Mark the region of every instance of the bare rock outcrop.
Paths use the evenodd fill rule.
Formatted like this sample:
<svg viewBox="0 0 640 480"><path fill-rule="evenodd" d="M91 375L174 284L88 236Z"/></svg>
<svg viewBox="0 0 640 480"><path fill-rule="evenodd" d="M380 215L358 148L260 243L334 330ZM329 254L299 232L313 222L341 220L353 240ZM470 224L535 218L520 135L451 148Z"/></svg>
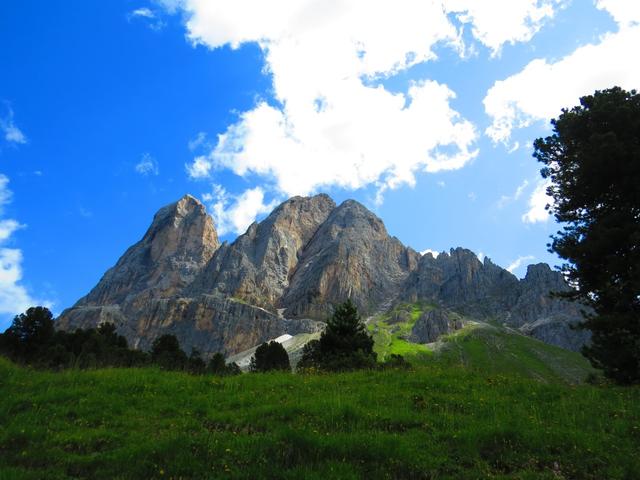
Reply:
<svg viewBox="0 0 640 480"><path fill-rule="evenodd" d="M407 339L409 341L422 344L436 341L440 336L451 333L463 327L464 323L461 316L443 309L433 309L425 312L420 316L412 328L411 332Z"/></svg>
<svg viewBox="0 0 640 480"><path fill-rule="evenodd" d="M229 355L244 350L269 339L274 338L286 333L283 319L265 310L235 300L214 295L200 295L192 298L179 297L159 298L151 298L134 309L129 304L122 309L118 306L102 307L75 307L65 312L61 318L64 322L64 328L68 330L79 328L91 328L106 322L115 323L119 333L125 336L132 348L149 349L154 339L164 334L173 334L179 339L181 347L188 353L195 348L207 357L219 352Z"/></svg>
<svg viewBox="0 0 640 480"><path fill-rule="evenodd" d="M194 282L186 291L190 295L215 291L223 295L240 298L252 304L273 309L289 285L289 280L298 263L302 251L335 207L333 200L324 193L311 197L294 197L281 204L262 222L252 224L245 233L230 245L224 244Z"/></svg>
<svg viewBox="0 0 640 480"><path fill-rule="evenodd" d="M185 195L182 199L159 210L156 214L151 225L141 240L126 251L113 268L107 271L100 281L89 294L77 302L76 306L94 306L122 304L127 298L147 291L149 297L166 297L177 293L194 280L196 276L211 258L219 246L219 241L211 218L206 212L204 205L190 195Z"/></svg>
<svg viewBox="0 0 640 480"><path fill-rule="evenodd" d="M359 203L349 199L335 209L317 231L304 251L291 278L290 284L279 305L286 309L287 316L323 319L331 314L333 306L350 297L364 315L373 312L388 299L396 297L409 274L417 265L419 254L388 234L381 220Z"/></svg>
<svg viewBox="0 0 640 480"><path fill-rule="evenodd" d="M460 247L440 254L435 259L431 253L423 255L416 270L412 274L403 290L404 298L410 301L421 300L439 304L473 317L488 318L498 316L507 311L517 300L519 294L518 279L508 271L499 267L486 257L482 263L472 251Z"/></svg>
<svg viewBox="0 0 640 480"><path fill-rule="evenodd" d="M506 270L494 264L486 257L482 263L470 250L458 248L434 257L429 253L422 257L417 269L412 273L402 291L405 301L425 301L437 304L476 319L497 321L516 328L543 341L572 350L579 350L590 338L589 331L579 331L572 328L582 320L580 305L553 296L553 292L564 292L570 289L561 274L550 269L548 265L542 263L529 266L525 278L520 280Z"/></svg>

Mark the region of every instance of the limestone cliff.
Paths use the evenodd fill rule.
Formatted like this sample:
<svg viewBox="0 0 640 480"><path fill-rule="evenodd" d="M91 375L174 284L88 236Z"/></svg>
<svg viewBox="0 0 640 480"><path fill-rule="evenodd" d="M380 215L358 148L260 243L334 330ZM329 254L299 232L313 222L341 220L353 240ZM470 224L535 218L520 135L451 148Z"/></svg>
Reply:
<svg viewBox="0 0 640 480"><path fill-rule="evenodd" d="M289 199L278 207L262 222L252 224L246 232L230 245L224 244L187 291L190 294L206 293L216 291L223 295L241 298L250 303L273 310L289 285L290 278L298 263L301 252L335 207L335 203L327 195L321 194L310 198L296 197Z"/></svg>
<svg viewBox="0 0 640 480"><path fill-rule="evenodd" d="M398 301L435 303L443 308L439 314L428 314L416 323L413 339L430 339L459 327L460 316L502 322L548 342L575 349L585 341L568 327L580 319L579 309L574 305L549 296L548 292L568 289L561 276L544 265L531 266L525 278L520 280L488 259L481 262L472 251L458 248L435 257L430 254L422 256L389 235L382 221L358 202L349 200L338 206L326 195L291 198L279 206L263 221L253 224L233 242L220 245L212 220L201 203L189 195L161 209L142 239L128 250L104 276L91 292L62 314L56 325L61 329L90 328L104 322L113 322L134 347L148 348L154 339L165 333L175 334L186 351L196 348L207 355L220 351L230 355L247 350L264 341L285 334L317 332L320 327L315 320L326 320L335 305L350 297L365 316L386 309Z"/></svg>
<svg viewBox="0 0 640 480"><path fill-rule="evenodd" d="M404 281L417 264L419 257L418 253L406 247L396 238L389 236L381 220L359 203L349 199L335 209L317 231L304 251L292 276L290 284L280 303L288 316L324 318L331 314L332 306L350 298L364 314L372 313L385 303L397 296Z"/></svg>
<svg viewBox="0 0 640 480"><path fill-rule="evenodd" d="M178 292L184 287L192 282L203 267L210 259L219 246L218 237L211 218L206 212L204 205L190 195L185 195L182 199L159 210L156 214L151 225L141 240L126 251L113 268L107 271L95 288L86 296L77 302L76 306L94 306L120 304L129 298L146 291L150 298L170 296Z"/></svg>
<svg viewBox="0 0 640 480"><path fill-rule="evenodd" d="M411 274L402 290L405 301L425 301L438 304L472 318L499 322L515 328L544 341L568 349L577 350L590 339L589 333L571 328L582 320L580 306L553 296L551 292L563 292L569 289L561 274L551 270L547 264L529 265L526 278L519 280L506 270L494 264L486 257L482 263L470 250L458 248L434 257L429 253L422 257L416 270Z"/></svg>

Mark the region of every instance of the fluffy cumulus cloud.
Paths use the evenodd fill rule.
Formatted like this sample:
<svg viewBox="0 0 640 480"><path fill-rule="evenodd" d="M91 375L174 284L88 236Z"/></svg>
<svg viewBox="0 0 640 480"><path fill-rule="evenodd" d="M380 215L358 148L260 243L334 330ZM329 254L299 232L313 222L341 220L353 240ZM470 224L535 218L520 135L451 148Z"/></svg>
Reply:
<svg viewBox="0 0 640 480"><path fill-rule="evenodd" d="M567 2L560 0L533 1L527 0L485 0L481 1L457 0L450 0L444 3L449 11L460 11L457 18L471 25L473 34L479 41L492 50L494 56L498 54L505 43L528 42L542 26L545 21L553 16L557 7Z"/></svg>
<svg viewBox="0 0 640 480"><path fill-rule="evenodd" d="M23 227L17 220L2 218L0 222L0 314L6 314L13 315L22 312L31 306L39 304L51 305L47 302L40 302L31 297L26 289L21 283L23 275L22 266L23 257L21 250L14 248L7 248L5 245L15 231ZM4 216L4 208L11 200L11 192L8 187L9 179L4 175L0 174L0 215Z"/></svg>
<svg viewBox="0 0 640 480"><path fill-rule="evenodd" d="M205 156L198 156L192 162L185 165L186 170L188 175L191 179L195 179L208 178L213 168L213 161Z"/></svg>
<svg viewBox="0 0 640 480"><path fill-rule="evenodd" d="M549 180L540 180L529 199L528 206L528 210L522 217L522 221L525 223L531 223L546 222L550 216L546 206L553 204L553 198L547 194L547 189L550 185Z"/></svg>
<svg viewBox="0 0 640 480"><path fill-rule="evenodd" d="M461 168L478 154L475 144L478 135L474 125L452 107L451 102L457 95L446 85L430 79L415 80L405 92L391 92L380 82L415 65L435 59L434 46L444 44L464 56L471 46L463 44L463 30L469 30L474 39L496 55L504 44L528 40L553 13L557 0L513 0L509 2L464 0L403 0L392 2L377 0L356 2L304 0L282 0L275 4L259 0L163 0L170 13L181 10L186 20L187 37L195 45L201 44L213 49L227 45L235 48L247 42L256 42L264 52L267 70L271 74L276 102L259 101L254 108L241 114L237 122L227 128L207 155L199 155L186 167L191 178L207 178L217 169L227 169L240 176L259 175L276 191L285 195L308 194L323 187L336 186L353 189L374 185L379 193L405 185L414 185L418 171L434 172Z"/></svg>
<svg viewBox="0 0 640 480"><path fill-rule="evenodd" d="M148 152L142 155L141 159L135 166L135 171L143 176L147 176L152 175L157 176L159 173L159 168L158 163Z"/></svg>
<svg viewBox="0 0 640 480"><path fill-rule="evenodd" d="M640 86L640 62L635 61L640 40L640 2L624 0L599 0L596 6L609 12L618 24L618 31L602 36L598 43L585 45L555 63L542 59L534 59L521 71L503 80L496 82L488 92L484 100L485 111L492 119L492 123L485 132L495 142L508 143L513 129L525 127L537 121L547 122L560 114L561 108L576 105L580 97L595 91L617 85L629 90Z"/></svg>
<svg viewBox="0 0 640 480"><path fill-rule="evenodd" d="M632 0L597 0L596 4L599 9L607 11L614 19L618 24L624 27L631 26L637 26L640 22L640 2Z"/></svg>
<svg viewBox="0 0 640 480"><path fill-rule="evenodd" d="M264 192L259 186L245 191L241 194L236 196L230 194L220 185L213 185L212 192L204 195L203 200L207 203L208 209L214 220L217 231L220 236L229 233L243 234L253 221L259 216L270 212L277 204L276 200L266 204Z"/></svg>

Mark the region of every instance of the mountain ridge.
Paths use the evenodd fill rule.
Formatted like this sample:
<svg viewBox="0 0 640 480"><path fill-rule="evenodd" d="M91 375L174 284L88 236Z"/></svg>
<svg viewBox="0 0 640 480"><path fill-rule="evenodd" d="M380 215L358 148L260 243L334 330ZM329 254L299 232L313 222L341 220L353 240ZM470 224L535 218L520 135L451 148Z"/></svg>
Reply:
<svg viewBox="0 0 640 480"><path fill-rule="evenodd" d="M325 193L309 197L292 197L277 207L262 222L255 222L233 242L220 243L212 220L203 204L189 194L160 209L142 239L130 247L89 293L61 315L57 323L58 328L69 330L96 326L111 321L135 348L149 348L153 339L164 333L175 334L186 349L195 348L207 356L219 351L229 355L249 349L266 340L290 333L316 333L336 304L350 297L365 316L399 302L427 301L471 318L502 323L574 351L589 339L585 332L572 332L569 327L581 319L578 307L561 300L550 298L544 293L546 288L569 289L560 274L544 263L529 267L526 277L520 280L487 258L482 263L471 250L458 247L435 257L429 253L422 255L388 234L382 220L357 201L348 200L338 205Z"/></svg>

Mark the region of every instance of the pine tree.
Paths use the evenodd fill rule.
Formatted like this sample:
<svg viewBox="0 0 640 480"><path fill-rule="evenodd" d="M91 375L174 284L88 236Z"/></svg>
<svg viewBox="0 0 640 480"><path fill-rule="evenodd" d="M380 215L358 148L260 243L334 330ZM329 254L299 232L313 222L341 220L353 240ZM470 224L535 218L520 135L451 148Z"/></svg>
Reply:
<svg viewBox="0 0 640 480"><path fill-rule="evenodd" d="M564 108L558 119L552 120L553 135L534 141L534 156L545 165L540 174L551 182L547 192L554 200L548 208L564 228L551 238L550 250L566 260L562 270L576 290L565 295L591 307L583 326L593 332L592 343L583 352L595 367L603 369L605 375L622 384L640 383L640 95L616 87L580 98L580 105L569 110Z"/></svg>
<svg viewBox="0 0 640 480"><path fill-rule="evenodd" d="M363 368L373 368L376 364L376 355L373 349L374 342L361 319L356 307L350 299L344 303L337 306L335 310L319 340L310 342L305 346L299 368L306 368L313 367L324 370L333 371L349 370Z"/></svg>

